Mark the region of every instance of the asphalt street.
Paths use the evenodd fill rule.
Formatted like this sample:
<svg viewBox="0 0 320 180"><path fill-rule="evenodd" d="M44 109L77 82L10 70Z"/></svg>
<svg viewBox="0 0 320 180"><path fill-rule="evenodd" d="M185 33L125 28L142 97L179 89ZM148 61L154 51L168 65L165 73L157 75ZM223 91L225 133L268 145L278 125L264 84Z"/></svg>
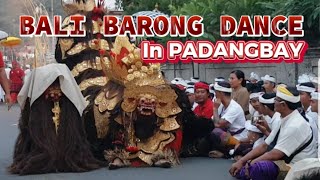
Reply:
<svg viewBox="0 0 320 180"><path fill-rule="evenodd" d="M129 168L114 170L109 170L106 168L84 173L61 173L37 175L19 176L9 174L5 169L12 163L12 156L14 145L18 132L17 124L20 113L20 107L17 105L13 106L9 112L3 103L0 103L0 180L67 180L87 180L92 179L96 180L100 179L107 180L138 180L142 179L163 180L229 180L234 179L229 175L228 171L232 163L232 160L204 158L187 158L181 160L182 164L171 169L153 168Z"/></svg>

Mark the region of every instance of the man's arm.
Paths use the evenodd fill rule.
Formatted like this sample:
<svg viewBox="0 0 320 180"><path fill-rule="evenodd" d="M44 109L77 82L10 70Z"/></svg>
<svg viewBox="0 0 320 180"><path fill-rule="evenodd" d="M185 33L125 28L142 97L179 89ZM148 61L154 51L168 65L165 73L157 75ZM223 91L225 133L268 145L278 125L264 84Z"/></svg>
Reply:
<svg viewBox="0 0 320 180"><path fill-rule="evenodd" d="M239 160L236 163L232 164L231 168L230 168L229 172L232 176L236 176L236 175L241 169L248 161L260 156L266 152L267 150L268 145L265 143L262 144L255 148Z"/></svg>
<svg viewBox="0 0 320 180"><path fill-rule="evenodd" d="M267 150L268 145L265 143L264 143L260 145L255 148L239 160L242 164L245 164L247 161L252 160L260 156L264 154Z"/></svg>
<svg viewBox="0 0 320 180"><path fill-rule="evenodd" d="M215 125L216 129L217 128L227 129L230 125L230 122L227 121L223 119L219 118L218 112L218 108L215 108L214 111L214 116L213 121Z"/></svg>
<svg viewBox="0 0 320 180"><path fill-rule="evenodd" d="M8 79L7 78L6 73L4 68L0 68L0 83L5 92L6 95L9 95L10 93L10 83Z"/></svg>
<svg viewBox="0 0 320 180"><path fill-rule="evenodd" d="M272 150L262 155L252 161L252 164L259 161L263 160L267 160L274 161L281 160L285 155L282 151L275 149Z"/></svg>

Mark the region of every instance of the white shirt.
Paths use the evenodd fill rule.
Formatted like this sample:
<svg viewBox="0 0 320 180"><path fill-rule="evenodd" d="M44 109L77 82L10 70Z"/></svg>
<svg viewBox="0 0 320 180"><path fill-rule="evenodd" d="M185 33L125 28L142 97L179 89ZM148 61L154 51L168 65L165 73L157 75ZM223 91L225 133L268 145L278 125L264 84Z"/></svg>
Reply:
<svg viewBox="0 0 320 180"><path fill-rule="evenodd" d="M281 123L281 114L277 112L276 111L272 117L271 119L269 116L264 116L266 121L267 121L268 125L271 130L276 129Z"/></svg>
<svg viewBox="0 0 320 180"><path fill-rule="evenodd" d="M10 77L9 77L11 69L9 68L5 68L5 71L8 79L10 79Z"/></svg>
<svg viewBox="0 0 320 180"><path fill-rule="evenodd" d="M316 144L316 148L318 148L318 126L317 122L318 120L317 113L313 112L311 112L311 107L310 105L306 112L306 117L309 121L309 123L312 129L313 133L313 143Z"/></svg>
<svg viewBox="0 0 320 180"><path fill-rule="evenodd" d="M265 142L263 137L261 138L260 138L256 141L255 142L253 145L253 149L262 144Z"/></svg>
<svg viewBox="0 0 320 180"><path fill-rule="evenodd" d="M312 131L309 124L301 115L298 110L294 110L291 114L281 119L281 126L277 129L273 130L266 140L265 139L266 144L270 145L274 139L280 127L280 131L277 142L274 148L275 149L279 150L288 156L288 157L301 147L308 142L312 135ZM306 158L314 158L318 156L316 150L315 145L316 144L312 143L295 156L289 164L294 164L294 163Z"/></svg>
<svg viewBox="0 0 320 180"><path fill-rule="evenodd" d="M296 180L300 179L304 176L309 175L319 170L316 169L319 169L320 165L320 162L318 158L307 158L309 159L305 159L298 162L293 165L285 178L285 180Z"/></svg>
<svg viewBox="0 0 320 180"><path fill-rule="evenodd" d="M192 112L198 105L198 103L194 102L192 106Z"/></svg>
<svg viewBox="0 0 320 180"><path fill-rule="evenodd" d="M314 123L317 128L318 126L318 113L314 112L311 111L311 106L309 106L306 112L305 111L306 116L310 118L309 121L310 125L312 123Z"/></svg>
<svg viewBox="0 0 320 180"><path fill-rule="evenodd" d="M220 113L221 118L229 122L230 124L229 131L232 132L236 132L241 129L245 127L245 125L246 119L243 111L242 108L236 101L232 100L231 99L230 103L226 109L223 107L221 114ZM242 133L234 135L234 137L238 140L242 140L242 139L247 137L247 135L246 131L243 131Z"/></svg>

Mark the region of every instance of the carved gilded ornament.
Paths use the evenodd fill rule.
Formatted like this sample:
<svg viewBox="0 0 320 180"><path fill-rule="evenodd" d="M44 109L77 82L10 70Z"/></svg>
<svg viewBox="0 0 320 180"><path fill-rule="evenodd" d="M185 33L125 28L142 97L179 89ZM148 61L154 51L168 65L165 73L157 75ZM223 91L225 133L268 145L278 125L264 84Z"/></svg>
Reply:
<svg viewBox="0 0 320 180"><path fill-rule="evenodd" d="M87 79L81 82L79 85L81 91L85 90L89 87L94 86L103 86L107 84L108 80L106 77L95 77L97 78L93 78Z"/></svg>

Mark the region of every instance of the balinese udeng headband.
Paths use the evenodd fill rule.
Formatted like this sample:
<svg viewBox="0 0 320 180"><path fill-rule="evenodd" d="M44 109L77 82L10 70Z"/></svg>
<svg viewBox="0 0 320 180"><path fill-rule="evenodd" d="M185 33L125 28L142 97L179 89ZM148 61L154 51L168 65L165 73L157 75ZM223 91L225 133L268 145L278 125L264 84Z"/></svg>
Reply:
<svg viewBox="0 0 320 180"><path fill-rule="evenodd" d="M228 88L220 86L218 83L215 83L214 87L216 92L217 91L232 93L230 92L232 92L232 88Z"/></svg>
<svg viewBox="0 0 320 180"><path fill-rule="evenodd" d="M275 98L267 99L263 98L263 95L259 96L259 102L265 104L274 104L275 100Z"/></svg>
<svg viewBox="0 0 320 180"><path fill-rule="evenodd" d="M319 97L319 92L312 92L311 95L311 99L314 100L320 100L318 99Z"/></svg>
<svg viewBox="0 0 320 180"><path fill-rule="evenodd" d="M249 99L258 98L260 97L258 96L265 94L262 92L258 92L256 93L252 93L249 95Z"/></svg>
<svg viewBox="0 0 320 180"><path fill-rule="evenodd" d="M222 82L226 80L223 78L215 78L214 81L217 82Z"/></svg>
<svg viewBox="0 0 320 180"><path fill-rule="evenodd" d="M295 96L289 91L288 90L288 89L282 86L278 86L277 89L277 91L276 96L280 98L289 102L296 103L298 103L300 100L300 95L296 96Z"/></svg>
<svg viewBox="0 0 320 180"><path fill-rule="evenodd" d="M296 86L296 87L298 91L309 92L310 93L315 92L316 89L312 87L304 86L299 84L297 85Z"/></svg>
<svg viewBox="0 0 320 180"><path fill-rule="evenodd" d="M275 78L268 75L266 75L260 79L264 80L262 81L267 81L274 82L275 84L276 80Z"/></svg>

